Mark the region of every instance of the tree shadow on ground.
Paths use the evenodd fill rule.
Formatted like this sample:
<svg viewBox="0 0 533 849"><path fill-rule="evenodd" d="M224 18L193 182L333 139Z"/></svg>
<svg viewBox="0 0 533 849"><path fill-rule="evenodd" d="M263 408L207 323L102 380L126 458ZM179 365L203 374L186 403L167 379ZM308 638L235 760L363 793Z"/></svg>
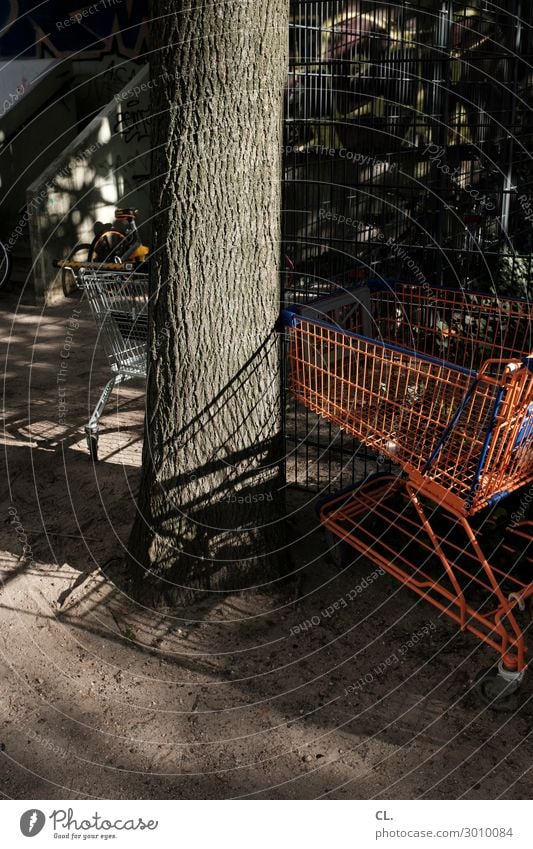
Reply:
<svg viewBox="0 0 533 849"><path fill-rule="evenodd" d="M288 518L294 536L292 578L265 591L207 595L204 603L184 609L153 610L131 602L114 582L129 530L138 482L143 403L139 388L126 385L111 403L103 423L101 464L93 465L87 457L82 428L90 406L88 372L97 393L108 375L106 360L98 350L91 365L95 332L89 315L83 321L77 360L72 362L68 427L58 428L54 363L62 347L68 308L43 325L47 335L35 374L24 368L36 337L34 320L18 323L12 378L6 397L7 427L3 442L6 475L13 504L32 548L32 562L18 562L23 546L9 521L0 522L0 545L6 552L0 601L2 762L4 793L15 798L232 798L240 796L267 798L414 798L425 795L435 798L523 798L531 793L529 763L525 746L533 715L530 679L524 684L523 705L511 716L498 715L468 696L475 674L494 660L492 653L384 574L375 578L376 566L361 557L340 570L332 564L328 543L318 527L311 493L289 492ZM418 631L423 633L415 647L399 652Z"/></svg>

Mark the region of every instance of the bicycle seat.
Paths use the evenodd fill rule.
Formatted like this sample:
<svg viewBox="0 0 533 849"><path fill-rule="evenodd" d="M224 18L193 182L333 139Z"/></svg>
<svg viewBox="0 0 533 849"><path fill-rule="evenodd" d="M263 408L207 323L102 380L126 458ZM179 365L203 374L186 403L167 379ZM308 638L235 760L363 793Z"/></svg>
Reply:
<svg viewBox="0 0 533 849"><path fill-rule="evenodd" d="M124 219L128 220L132 220L136 217L138 213L138 209L128 208L119 208L115 210L115 217L117 220Z"/></svg>

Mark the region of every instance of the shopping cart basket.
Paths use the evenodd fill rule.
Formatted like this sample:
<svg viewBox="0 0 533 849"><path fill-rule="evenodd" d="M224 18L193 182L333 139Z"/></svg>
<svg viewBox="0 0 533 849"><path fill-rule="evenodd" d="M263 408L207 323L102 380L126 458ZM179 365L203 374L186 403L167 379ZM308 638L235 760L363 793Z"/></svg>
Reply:
<svg viewBox="0 0 533 849"><path fill-rule="evenodd" d="M485 695L491 696L518 686L526 666L526 606L533 596L533 560L530 556L533 523L525 519L525 495L503 542L488 560L484 552L498 511L487 509L533 482L533 371L531 310L526 301L412 285L379 282L351 292L282 311L283 322L288 328L289 388L297 400L376 450L378 457L398 463L400 473L379 473L352 487L323 500L319 506L320 521L338 538L365 555L501 654L494 686L486 684Z"/></svg>
<svg viewBox="0 0 533 849"><path fill-rule="evenodd" d="M112 375L104 388L88 423L85 427L89 452L94 461L98 459L98 422L113 389L117 384L136 377L146 378L146 364L148 289L148 274L128 271L115 271L81 268L78 283L89 303L98 328L98 340L103 346L108 357Z"/></svg>

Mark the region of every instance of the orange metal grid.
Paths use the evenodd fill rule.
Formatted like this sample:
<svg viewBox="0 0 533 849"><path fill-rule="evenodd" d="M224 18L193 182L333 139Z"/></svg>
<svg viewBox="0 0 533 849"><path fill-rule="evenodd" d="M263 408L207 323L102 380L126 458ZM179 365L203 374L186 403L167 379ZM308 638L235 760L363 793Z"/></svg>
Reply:
<svg viewBox="0 0 533 849"><path fill-rule="evenodd" d="M497 359L507 362L519 359L533 349L533 333L530 304L525 300L496 297L485 293L479 294L455 290L435 289L425 286L400 284L371 293L373 329L373 338L400 345L472 370L477 370L486 359Z"/></svg>
<svg viewBox="0 0 533 849"><path fill-rule="evenodd" d="M527 665L526 635L530 617L526 611L527 601L533 597L533 584L516 575L508 564L526 556L533 540L533 523L524 522L508 532L499 564L489 563L483 551L483 535L475 532L467 519L441 509L436 516L435 505L423 501L415 488L409 482L390 475L380 475L364 483L348 496L344 493L327 500L320 511L321 522L334 534L344 540L353 548L369 558L457 623L463 631L468 631L500 654L506 668L521 673Z"/></svg>
<svg viewBox="0 0 533 849"><path fill-rule="evenodd" d="M499 653L506 668L521 673L526 665L525 636L516 616L533 594L533 585L488 562L469 518L492 502L533 480L533 376L528 366L530 311L525 302L403 285L369 293L373 339L362 335L361 309L327 312L327 302L323 304L322 321L303 315L293 315L290 322L289 377L292 392L302 403L400 464L409 480L391 479L381 486L362 484L353 491L347 503L345 495L327 499L321 510L321 520L332 532L369 557ZM364 520L369 514L380 514L407 548L425 534L424 547L437 570L437 577L421 570L417 557L404 556L366 527ZM434 520L435 504L464 540L462 546L452 545ZM395 489L402 489L412 511L411 519L386 504L386 495ZM487 596L480 606L467 601L470 587L481 587ZM516 555L517 530L505 550ZM532 536L529 524L522 532L529 547ZM434 505L429 515L422 504L426 496ZM351 323L339 326L348 314ZM320 302L312 308L319 314Z"/></svg>
<svg viewBox="0 0 533 849"><path fill-rule="evenodd" d="M461 292L437 294L422 287L399 286L393 293L389 290L372 295L372 321L375 340L305 317L296 317L290 331L289 362L289 385L297 400L401 465L416 483L434 497L467 514L481 510L497 495L511 492L533 480L533 375L523 361L527 338L519 345L518 333L529 334L525 304L519 300L502 302L489 296L475 298ZM489 327L496 338L486 337L485 351L492 356L480 363L474 347L479 344L480 327ZM455 362L443 358L443 350L455 354ZM404 347L415 339L421 343L421 348Z"/></svg>

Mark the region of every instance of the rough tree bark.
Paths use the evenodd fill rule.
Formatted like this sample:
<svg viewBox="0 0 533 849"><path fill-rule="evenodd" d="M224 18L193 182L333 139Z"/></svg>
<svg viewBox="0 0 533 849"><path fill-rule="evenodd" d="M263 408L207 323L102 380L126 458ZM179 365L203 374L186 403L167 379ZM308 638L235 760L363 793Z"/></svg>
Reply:
<svg viewBox="0 0 533 849"><path fill-rule="evenodd" d="M209 2L202 0L158 0L152 4L153 194L155 256L152 267L147 399L142 474L137 512L130 539L128 560L135 595L153 603L163 599L182 604L206 590L234 590L266 583L278 573L282 557L283 504L280 465L280 350L274 327L279 309L278 267L279 263L282 103L287 61L288 0Z"/></svg>

